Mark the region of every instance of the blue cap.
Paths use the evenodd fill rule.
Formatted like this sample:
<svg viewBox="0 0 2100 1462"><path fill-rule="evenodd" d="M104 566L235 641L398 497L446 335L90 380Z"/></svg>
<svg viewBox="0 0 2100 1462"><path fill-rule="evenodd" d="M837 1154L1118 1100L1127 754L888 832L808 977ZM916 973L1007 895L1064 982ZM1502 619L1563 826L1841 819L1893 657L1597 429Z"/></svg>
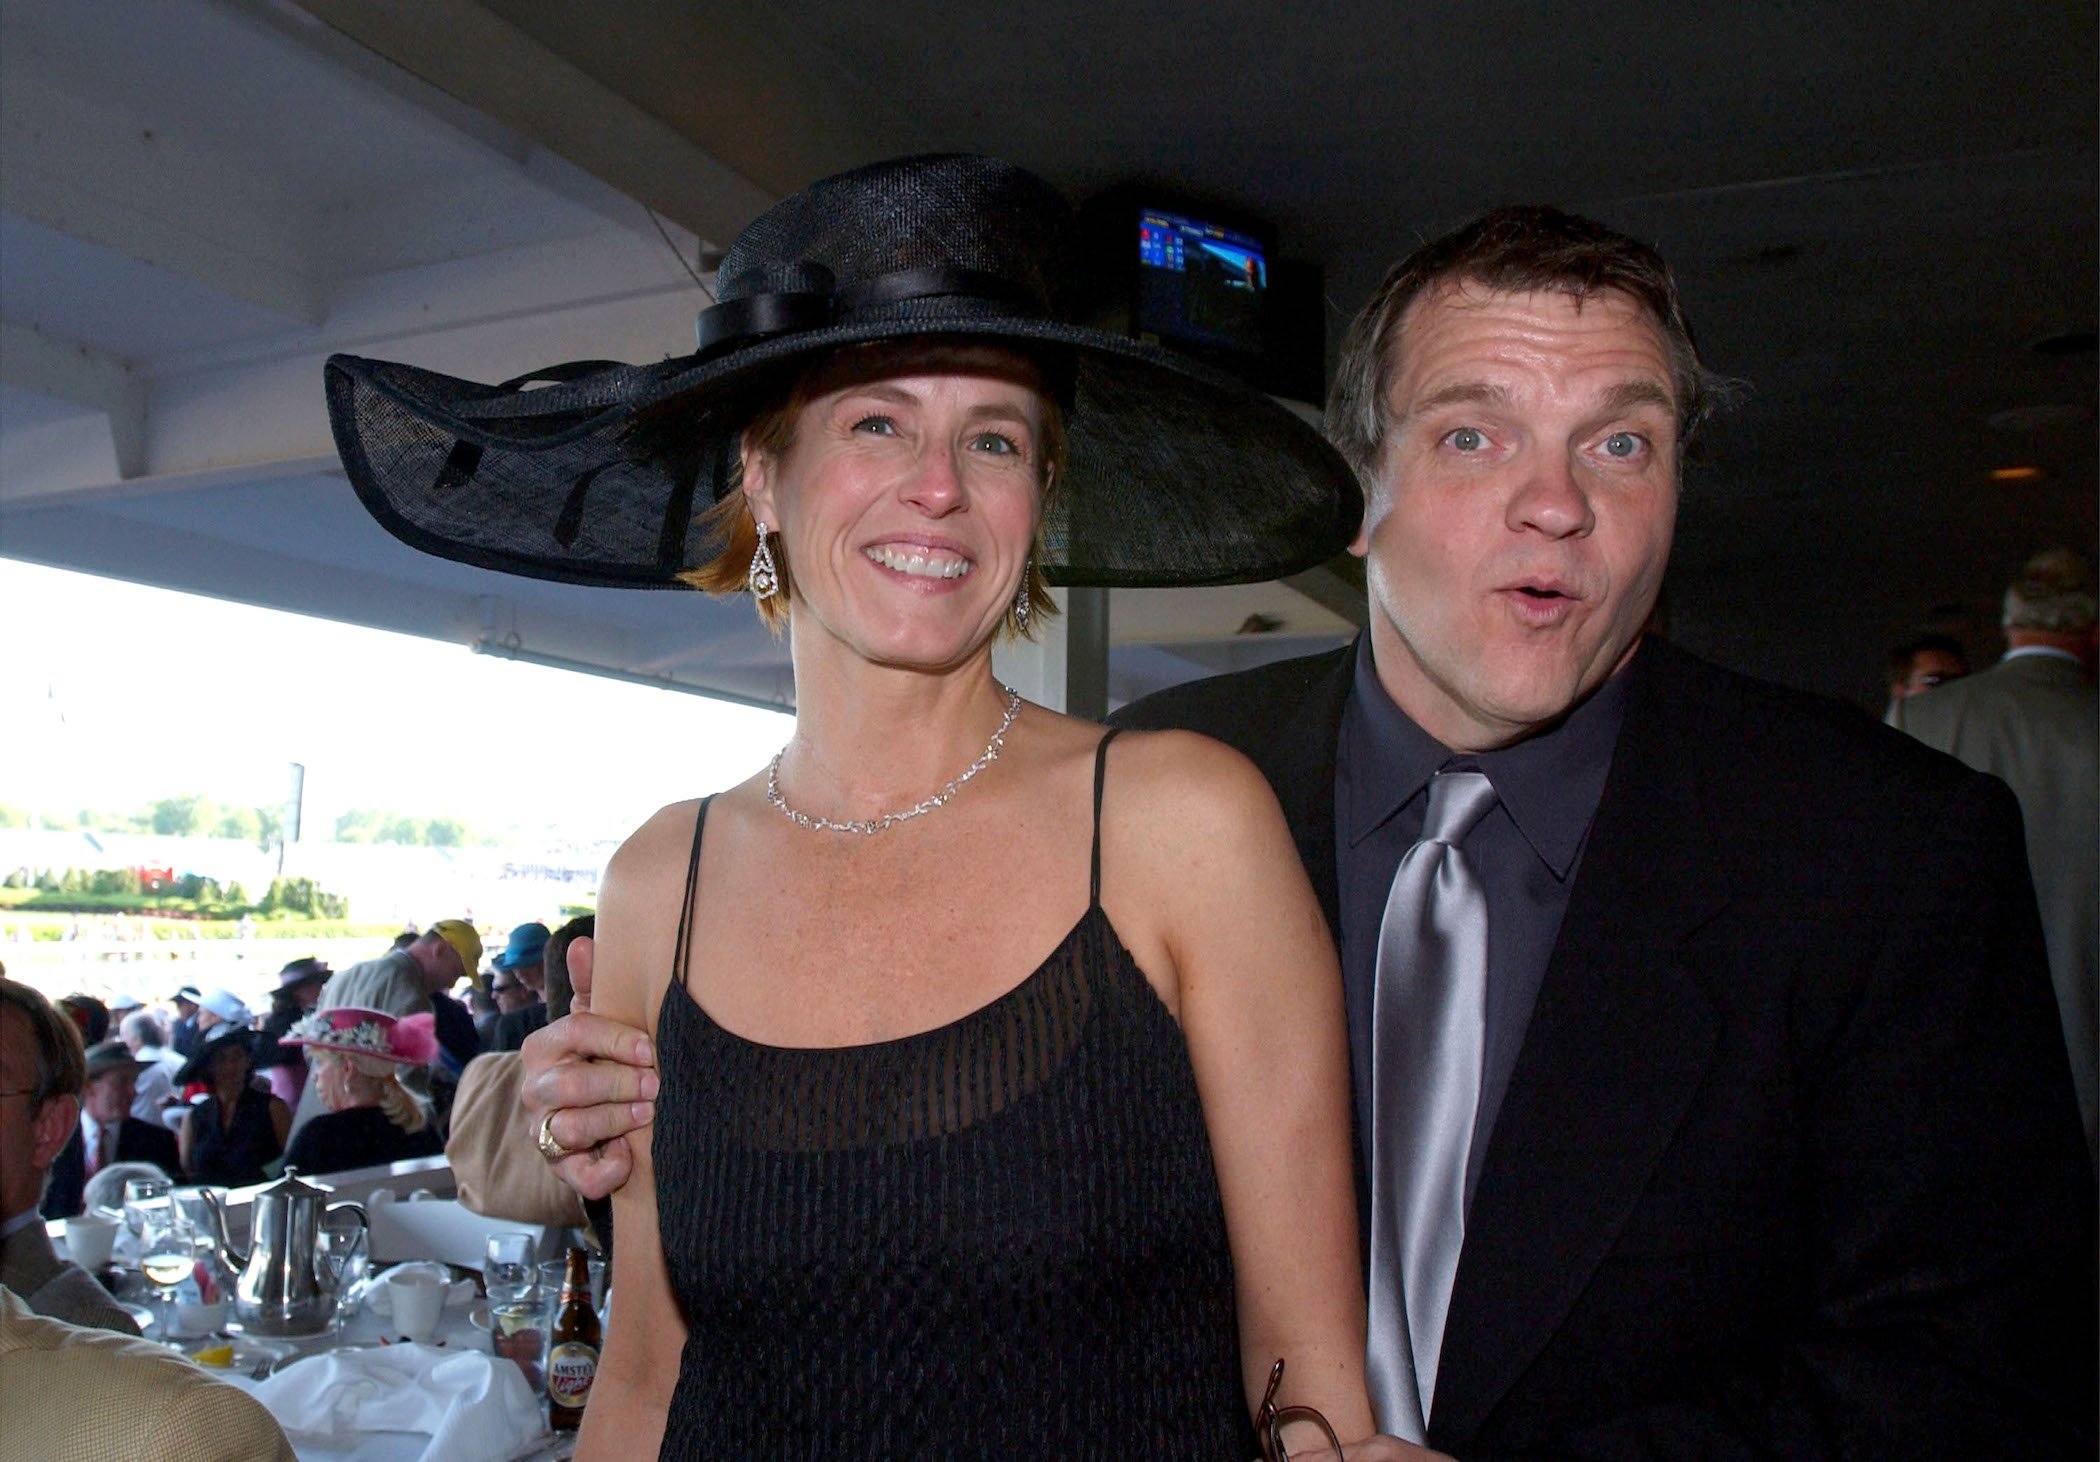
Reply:
<svg viewBox="0 0 2100 1462"><path fill-rule="evenodd" d="M545 948L550 936L547 926L537 921L517 926L510 932L505 949L491 958L490 962L495 968L508 971L523 965L535 965L542 962Z"/></svg>

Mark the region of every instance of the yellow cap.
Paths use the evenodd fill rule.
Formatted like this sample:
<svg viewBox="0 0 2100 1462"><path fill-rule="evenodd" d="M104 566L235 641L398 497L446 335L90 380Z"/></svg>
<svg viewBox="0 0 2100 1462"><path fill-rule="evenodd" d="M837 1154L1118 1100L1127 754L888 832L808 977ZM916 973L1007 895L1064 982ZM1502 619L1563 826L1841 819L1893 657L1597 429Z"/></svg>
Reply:
<svg viewBox="0 0 2100 1462"><path fill-rule="evenodd" d="M482 955L482 944L477 931L466 921L455 919L443 919L433 924L428 932L440 937L453 948L458 955L465 975L470 978L477 974Z"/></svg>

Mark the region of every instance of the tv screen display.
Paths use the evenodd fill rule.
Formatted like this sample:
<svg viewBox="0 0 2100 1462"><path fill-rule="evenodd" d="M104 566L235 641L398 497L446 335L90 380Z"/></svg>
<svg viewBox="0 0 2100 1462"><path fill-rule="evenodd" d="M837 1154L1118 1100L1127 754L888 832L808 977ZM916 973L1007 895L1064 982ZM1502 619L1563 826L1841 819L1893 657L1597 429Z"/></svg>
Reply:
<svg viewBox="0 0 2100 1462"><path fill-rule="evenodd" d="M1264 348L1264 304L1268 286L1268 257L1264 242L1248 233L1169 210L1142 208L1138 216L1138 279L1135 308L1137 330L1174 340L1259 355Z"/></svg>

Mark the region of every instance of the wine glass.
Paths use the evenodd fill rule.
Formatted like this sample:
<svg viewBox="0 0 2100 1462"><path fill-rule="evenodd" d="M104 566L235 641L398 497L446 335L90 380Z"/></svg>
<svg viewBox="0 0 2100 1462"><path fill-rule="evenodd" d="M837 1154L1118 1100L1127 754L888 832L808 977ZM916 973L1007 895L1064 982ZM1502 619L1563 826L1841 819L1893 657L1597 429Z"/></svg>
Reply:
<svg viewBox="0 0 2100 1462"><path fill-rule="evenodd" d="M173 1334L173 1304L177 1287L192 1274L196 1261L196 1231L185 1215L172 1206L148 1211L143 1216L140 1268L145 1277L154 1287L161 1302L158 1324L160 1336L166 1337Z"/></svg>
<svg viewBox="0 0 2100 1462"><path fill-rule="evenodd" d="M367 1228L353 1212L340 1211L324 1215L316 1234L315 1255L318 1268L336 1302L331 1318L331 1329L339 1330L346 1321L342 1299L362 1277L365 1268Z"/></svg>

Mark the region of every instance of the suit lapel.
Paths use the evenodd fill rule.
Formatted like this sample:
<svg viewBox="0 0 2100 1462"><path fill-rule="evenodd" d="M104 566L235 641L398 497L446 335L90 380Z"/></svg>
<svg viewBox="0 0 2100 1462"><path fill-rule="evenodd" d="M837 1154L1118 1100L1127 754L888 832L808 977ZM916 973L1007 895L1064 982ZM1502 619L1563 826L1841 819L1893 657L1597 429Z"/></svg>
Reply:
<svg viewBox="0 0 2100 1462"><path fill-rule="evenodd" d="M1658 644L1646 647L1635 664L1624 726L1569 905L1480 1174L1454 1287L1432 1415L1432 1443L1458 1444L1471 1437L1560 1325L1618 1235L1678 1125L1712 1056L1719 1025L1712 1003L1677 958L1680 944L1726 904L1704 850L1685 768L1699 753L1671 736L1668 704L1676 653Z"/></svg>
<svg viewBox="0 0 2100 1462"><path fill-rule="evenodd" d="M1296 707L1280 719L1275 732L1261 747L1254 758L1276 793L1309 878L1320 899L1332 936L1339 945L1340 917L1335 837L1335 799L1337 744L1343 714L1353 679L1356 646L1354 642L1334 653L1327 665L1319 669Z"/></svg>

